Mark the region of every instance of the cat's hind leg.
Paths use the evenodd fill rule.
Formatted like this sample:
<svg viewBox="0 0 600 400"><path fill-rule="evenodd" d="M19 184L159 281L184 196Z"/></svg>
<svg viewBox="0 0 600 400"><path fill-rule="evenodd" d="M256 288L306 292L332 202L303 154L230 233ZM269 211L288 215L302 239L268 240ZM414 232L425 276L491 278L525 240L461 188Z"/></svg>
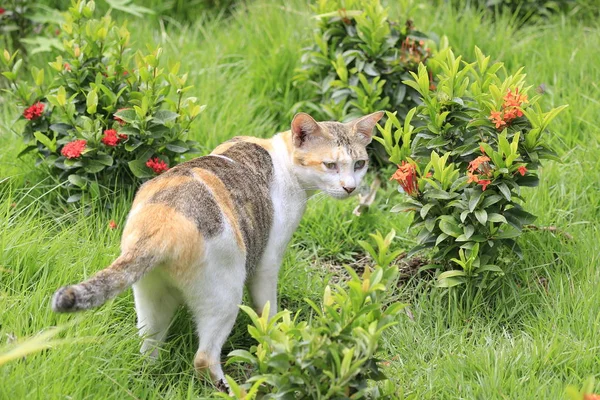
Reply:
<svg viewBox="0 0 600 400"><path fill-rule="evenodd" d="M180 296L177 290L169 284L165 277L160 270L154 270L149 273L139 281L133 285L133 290L135 302L135 306L138 320L137 325L139 333L143 340L141 348L141 353L148 354L154 358L158 357L158 348L164 341L174 314L181 302Z"/></svg>
<svg viewBox="0 0 600 400"><path fill-rule="evenodd" d="M242 300L244 283L246 274L245 255L240 249L226 240L215 240L212 244L208 245L205 262L199 269L191 285L187 286L184 293L186 302L193 314L196 322L199 339L199 347L194 359L194 366L197 371L208 371L216 387L224 392L228 388L221 366L221 350L234 325Z"/></svg>

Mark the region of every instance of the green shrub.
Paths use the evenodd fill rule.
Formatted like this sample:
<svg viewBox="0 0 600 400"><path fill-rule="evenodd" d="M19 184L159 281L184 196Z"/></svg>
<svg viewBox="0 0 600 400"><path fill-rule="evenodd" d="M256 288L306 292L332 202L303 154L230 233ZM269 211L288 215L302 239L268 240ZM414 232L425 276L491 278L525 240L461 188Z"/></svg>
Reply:
<svg viewBox="0 0 600 400"><path fill-rule="evenodd" d="M473 5L478 8L494 13L507 13L515 16L520 24L531 23L550 18L553 14L566 13L577 14L584 17L592 15L598 16L598 7L595 0L452 0L456 7L460 8L466 6Z"/></svg>
<svg viewBox="0 0 600 400"><path fill-rule="evenodd" d="M2 74L9 82L10 87L7 91L16 99L18 105L25 108L20 119L25 121L22 137L27 145L21 154L32 152L38 156L37 163L46 166L49 172L69 195L67 202L79 201L84 196L98 196L101 188L135 184L142 179L149 178L175 164L187 153L194 150L195 142L186 139L191 124L203 108L194 97L183 97L193 86L186 86L187 74L178 75L179 63L172 63L167 70L160 66L161 48L146 54L139 52L132 54L129 45L130 34L124 25L118 27L108 14L100 19L93 19L94 2L76 1L65 15L65 21L61 28L61 35L64 51L50 64L51 76L48 80L43 69L32 68L33 84L29 83L19 75L23 60L5 50L2 59L5 70Z"/></svg>
<svg viewBox="0 0 600 400"><path fill-rule="evenodd" d="M425 43L425 35L415 30L410 20L403 24L388 19L388 10L381 5L379 1L363 0L321 0L312 7L320 24L314 33L314 45L308 48L302 58L302 65L295 79L297 84L303 83L314 87L317 97L301 105L313 109L321 119L348 120L380 110L396 111L401 118L418 102L418 92L401 82L410 77L409 71L415 71L420 62L424 62L430 57L430 50Z"/></svg>
<svg viewBox="0 0 600 400"><path fill-rule="evenodd" d="M489 64L490 59L476 49L477 62L465 63L448 48L429 62L439 72L437 90L430 90L428 69L422 65L406 84L418 91L424 104L410 111L403 126L393 114L389 113L385 126L380 128L383 138L375 138L385 146L392 162L401 164L392 178L397 181L405 195L404 203L394 206L393 211L411 211L414 217L411 227L418 232L417 239L418 245L412 252L427 249L434 249L433 260L447 270L438 276L438 286L449 287L468 282L487 282L503 273L499 258L508 250L520 256L520 249L515 240L520 236L524 226L533 222L536 217L523 209L522 187L538 186L538 177L535 171L539 166L541 159L558 159L546 141L547 127L552 120L566 105L543 113L538 103L539 97L528 100L524 74L520 71L508 77L501 63ZM417 122L417 129L410 124Z"/></svg>
<svg viewBox="0 0 600 400"><path fill-rule="evenodd" d="M14 52L19 51L23 58L29 53L27 44L34 46L30 53L34 54L43 51L62 48L61 42L57 37L56 28L62 17L60 13L56 10L32 0L10 0L0 3L0 32L4 40L4 44L9 52Z"/></svg>
<svg viewBox="0 0 600 400"><path fill-rule="evenodd" d="M392 232L384 238L379 233L371 235L376 242L377 252L370 244L366 247L381 264L372 271L367 267L361 279L353 269L347 268L352 278L345 286L326 287L322 303L317 305L307 299L316 314L308 321L302 321L299 314L293 316L289 310L281 311L269 320L269 307L265 307L261 317L248 307L241 306L253 321L248 327L249 333L258 343L249 350L236 350L231 353L228 363L250 363L255 370L255 374L240 386L227 376L234 398L250 400L254 398L272 399L279 398L293 398L304 399L385 397L395 390L390 382L382 386L384 393L376 386L368 386L368 380L381 380L385 378L378 366L377 354L382 333L397 322L404 305L399 303L390 304L389 293L395 285L398 274L397 268L388 264L397 252L389 254L389 246L396 232Z"/></svg>

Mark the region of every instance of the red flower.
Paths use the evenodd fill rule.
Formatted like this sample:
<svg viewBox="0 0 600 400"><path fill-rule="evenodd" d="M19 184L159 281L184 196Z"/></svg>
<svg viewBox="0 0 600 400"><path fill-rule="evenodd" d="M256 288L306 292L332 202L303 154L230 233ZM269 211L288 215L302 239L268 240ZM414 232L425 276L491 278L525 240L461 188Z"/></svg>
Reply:
<svg viewBox="0 0 600 400"><path fill-rule="evenodd" d="M518 173L520 173L522 177L523 176L526 174L527 170L528 169L524 166L520 166L519 168L518 166Z"/></svg>
<svg viewBox="0 0 600 400"><path fill-rule="evenodd" d="M5 9L0 7L0 15L2 15L7 11Z"/></svg>
<svg viewBox="0 0 600 400"><path fill-rule="evenodd" d="M416 196L419 194L417 182L416 170L414 165L403 160L402 165L398 165L398 169L392 176L389 180L396 180L398 183L409 196Z"/></svg>
<svg viewBox="0 0 600 400"><path fill-rule="evenodd" d="M64 63L64 70L68 71L69 72L71 71L71 67L70 64L66 63Z"/></svg>
<svg viewBox="0 0 600 400"><path fill-rule="evenodd" d="M80 157L86 146L87 142L86 140L76 140L66 144L61 151L61 154L68 159L74 159Z"/></svg>
<svg viewBox="0 0 600 400"><path fill-rule="evenodd" d="M482 191L485 191L487 187L491 182L490 180L480 180L479 179L478 184L482 186Z"/></svg>
<svg viewBox="0 0 600 400"><path fill-rule="evenodd" d="M119 142L122 138L122 135L118 135L116 130L112 129L109 129L104 131L104 135L102 139L101 140L104 144L111 147L115 147Z"/></svg>
<svg viewBox="0 0 600 400"><path fill-rule="evenodd" d="M484 147L480 144L479 148L481 153L484 155L486 154Z"/></svg>
<svg viewBox="0 0 600 400"><path fill-rule="evenodd" d="M111 220L108 225L111 230L117 229L118 227L118 226L114 220Z"/></svg>
<svg viewBox="0 0 600 400"><path fill-rule="evenodd" d="M44 103L38 102L27 108L23 113L23 115L26 119L30 120L34 120L38 118L42 115L43 112L45 107Z"/></svg>
<svg viewBox="0 0 600 400"><path fill-rule="evenodd" d="M150 168L157 174L159 174L169 169L168 165L162 160L157 157L155 157L150 159L146 162L146 166Z"/></svg>

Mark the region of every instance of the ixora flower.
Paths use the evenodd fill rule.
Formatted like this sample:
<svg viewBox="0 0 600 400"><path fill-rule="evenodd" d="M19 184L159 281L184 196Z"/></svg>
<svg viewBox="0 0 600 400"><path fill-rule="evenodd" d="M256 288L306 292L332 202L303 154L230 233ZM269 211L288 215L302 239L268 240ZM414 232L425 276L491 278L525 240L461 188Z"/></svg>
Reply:
<svg viewBox="0 0 600 400"><path fill-rule="evenodd" d="M472 173L479 171L483 172L484 174L488 175L491 173L491 169L489 165L490 158L486 156L480 156L475 159L469 163L468 171Z"/></svg>
<svg viewBox="0 0 600 400"><path fill-rule="evenodd" d="M501 111L491 111L489 119L495 124L496 129L502 129L518 117L523 116L522 105L529 102L526 94L519 94L519 89L516 87L514 94L509 88L507 94L503 97L504 100Z"/></svg>
<svg viewBox="0 0 600 400"><path fill-rule="evenodd" d="M86 147L87 141L85 140L76 140L66 144L61 151L61 154L68 159L74 159L80 157L82 153Z"/></svg>
<svg viewBox="0 0 600 400"><path fill-rule="evenodd" d="M7 10L1 7L0 8L0 15L3 15L6 11Z"/></svg>
<svg viewBox="0 0 600 400"><path fill-rule="evenodd" d="M101 140L103 144L104 144L110 147L114 147L118 144L120 140L128 138L127 137L127 135L122 134L118 134L116 130L112 129L104 130L104 134Z"/></svg>
<svg viewBox="0 0 600 400"><path fill-rule="evenodd" d="M31 106L26 109L23 113L24 118L28 120L33 120L37 119L41 116L43 112L45 107L44 103L38 102Z"/></svg>
<svg viewBox="0 0 600 400"><path fill-rule="evenodd" d="M152 169L156 174L160 174L165 171L169 169L168 165L162 160L157 157L155 157L150 159L146 162L146 166Z"/></svg>
<svg viewBox="0 0 600 400"><path fill-rule="evenodd" d="M485 191L488 185L491 184L491 180L478 180L478 184L482 186L482 191Z"/></svg>
<svg viewBox="0 0 600 400"><path fill-rule="evenodd" d="M413 197L418 196L419 193L418 188L416 170L414 165L403 160L402 165L398 165L398 169L392 176L389 180L396 180L401 187L403 188L404 192Z"/></svg>
<svg viewBox="0 0 600 400"><path fill-rule="evenodd" d="M520 176L524 176L526 174L527 170L528 169L524 166L519 166L521 167L518 167L517 171L522 175Z"/></svg>

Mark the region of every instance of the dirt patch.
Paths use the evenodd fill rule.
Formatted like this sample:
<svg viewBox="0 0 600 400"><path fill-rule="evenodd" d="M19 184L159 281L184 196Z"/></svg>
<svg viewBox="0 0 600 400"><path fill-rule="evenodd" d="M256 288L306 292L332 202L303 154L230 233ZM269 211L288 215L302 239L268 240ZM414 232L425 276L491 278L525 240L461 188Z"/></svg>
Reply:
<svg viewBox="0 0 600 400"><path fill-rule="evenodd" d="M398 286L402 285L413 278L418 276L419 279L431 280L435 275L433 269L419 271L422 267L429 264L431 260L419 256L408 258L406 253L402 253L391 263L399 269L399 277ZM323 263L322 266L333 274L331 278L330 283L336 284L340 282L349 280L350 276L345 267L349 266L360 276L363 274L366 267L372 267L376 264L369 254L359 254L356 258L354 262L341 264L331 261Z"/></svg>

